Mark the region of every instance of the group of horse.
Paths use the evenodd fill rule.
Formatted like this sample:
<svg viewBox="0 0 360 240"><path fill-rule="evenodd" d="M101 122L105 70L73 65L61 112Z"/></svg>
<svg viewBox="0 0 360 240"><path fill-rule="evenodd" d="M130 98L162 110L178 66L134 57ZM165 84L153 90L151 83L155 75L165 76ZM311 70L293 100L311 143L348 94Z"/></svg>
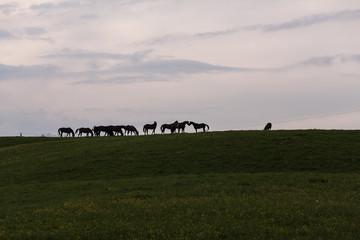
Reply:
<svg viewBox="0 0 360 240"><path fill-rule="evenodd" d="M75 137L76 133L79 137L86 133L86 136L101 136L101 133L104 133L104 136L117 136L122 135L120 136L129 135L139 135L139 133L135 127L131 125L119 125L115 126L112 125L108 126L94 126L93 129L85 127L79 128L74 132L70 127L63 127L58 129L58 133L60 137L66 136L67 137L71 136Z"/></svg>
<svg viewBox="0 0 360 240"><path fill-rule="evenodd" d="M101 136L101 132L105 134L102 136L115 136L134 135L138 136L139 134L138 130L134 126L130 125L117 125L115 126L111 125L109 126L94 126L93 129L85 127L79 128L75 132L69 127L63 127L58 129L58 133L60 137L66 136L67 137L71 137L69 136L75 137L76 133L80 138L84 133L87 136ZM209 130L209 125L202 123L196 123L191 121L187 121L181 122L176 121L169 124L165 124L161 125L160 129L162 134L165 133L166 129L170 130L171 133L176 133L185 132L186 125L193 126L196 132L201 128L204 132ZM151 124L144 124L143 129L144 135L148 135L151 130L151 134L155 134L155 131L157 127L157 121Z"/></svg>

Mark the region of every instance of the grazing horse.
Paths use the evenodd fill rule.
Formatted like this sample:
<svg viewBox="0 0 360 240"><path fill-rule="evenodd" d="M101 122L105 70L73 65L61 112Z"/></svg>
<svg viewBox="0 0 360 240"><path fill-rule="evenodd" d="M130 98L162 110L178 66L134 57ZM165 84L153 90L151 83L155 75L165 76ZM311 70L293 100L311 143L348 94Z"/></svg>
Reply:
<svg viewBox="0 0 360 240"><path fill-rule="evenodd" d="M133 126L132 125L128 125L126 126L125 127L125 133L128 135L134 133L137 137L139 134L139 133L137 129Z"/></svg>
<svg viewBox="0 0 360 240"><path fill-rule="evenodd" d="M163 124L160 129L161 129L161 133L165 133L165 129L170 129L171 133L174 133L178 127L179 125L178 121L173 122L175 123L169 124Z"/></svg>
<svg viewBox="0 0 360 240"><path fill-rule="evenodd" d="M179 134L181 129L182 134L185 130L186 125L190 125L189 126L191 125L189 121L185 121L178 124L178 132Z"/></svg>
<svg viewBox="0 0 360 240"><path fill-rule="evenodd" d="M78 136L82 136L83 133L86 133L87 138L88 137L90 133L91 137L93 136L93 133L91 129L89 128L79 128L74 132L79 134L78 135Z"/></svg>
<svg viewBox="0 0 360 240"><path fill-rule="evenodd" d="M61 134L66 133L67 138L69 136L70 136L71 133L73 138L75 135L74 131L69 127L68 128L62 127L64 128L59 128L58 131L59 134L61 138L62 136L63 135Z"/></svg>
<svg viewBox="0 0 360 240"><path fill-rule="evenodd" d="M204 133L206 130L205 128L207 128L208 131L209 129L209 125L208 125L204 123L200 123L200 124L198 123L190 122L190 125L193 125L194 128L197 133L198 128L199 129L203 129Z"/></svg>
<svg viewBox="0 0 360 240"><path fill-rule="evenodd" d="M157 126L157 122L155 120L153 124L145 124L143 128L144 135L147 135L148 133L149 128L151 131L152 129L152 134L155 134L155 131Z"/></svg>
<svg viewBox="0 0 360 240"><path fill-rule="evenodd" d="M271 130L272 126L272 123L269 122L269 124L268 122L263 130Z"/></svg>
<svg viewBox="0 0 360 240"><path fill-rule="evenodd" d="M122 130L123 128L125 131L125 126L121 125L118 125L114 126L108 126L108 129L112 131L113 131L114 135L119 136L119 133L122 137L124 134Z"/></svg>
<svg viewBox="0 0 360 240"><path fill-rule="evenodd" d="M103 132L106 134L103 136L114 136L114 133L112 129L110 128L112 127L106 126L95 126L93 127L93 131L95 135L96 136L100 136L101 132Z"/></svg>

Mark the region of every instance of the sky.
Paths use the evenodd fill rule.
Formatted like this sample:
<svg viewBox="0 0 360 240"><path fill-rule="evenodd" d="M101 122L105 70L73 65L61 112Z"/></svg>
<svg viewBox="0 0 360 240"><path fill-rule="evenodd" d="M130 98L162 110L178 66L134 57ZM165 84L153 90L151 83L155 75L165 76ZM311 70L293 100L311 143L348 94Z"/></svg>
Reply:
<svg viewBox="0 0 360 240"><path fill-rule="evenodd" d="M291 129L360 129L360 2L356 0L136 0L26 0L0 0L0 136L55 136L59 127L91 127L95 125L133 125L141 131L144 124L157 121L158 125L179 121L191 121L208 124L211 131L242 130L262 130L267 122L272 122L274 130ZM187 132L194 132L189 126Z"/></svg>

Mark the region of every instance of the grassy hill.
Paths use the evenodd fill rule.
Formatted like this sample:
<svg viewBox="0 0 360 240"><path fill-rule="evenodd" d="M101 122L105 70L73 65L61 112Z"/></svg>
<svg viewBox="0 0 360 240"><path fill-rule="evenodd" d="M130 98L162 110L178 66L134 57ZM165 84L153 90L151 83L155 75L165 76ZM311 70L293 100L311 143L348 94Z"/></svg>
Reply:
<svg viewBox="0 0 360 240"><path fill-rule="evenodd" d="M360 131L320 130L301 130L297 131L237 131L127 137L71 138L0 138L0 239L175 239L260 239L319 238L332 239L343 237L356 239L360 232L360 192Z"/></svg>

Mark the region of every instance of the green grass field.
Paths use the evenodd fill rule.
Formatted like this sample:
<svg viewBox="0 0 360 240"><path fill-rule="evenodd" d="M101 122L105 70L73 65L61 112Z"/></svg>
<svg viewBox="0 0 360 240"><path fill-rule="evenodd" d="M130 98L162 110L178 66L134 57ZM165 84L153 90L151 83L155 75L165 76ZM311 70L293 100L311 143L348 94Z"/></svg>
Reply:
<svg viewBox="0 0 360 240"><path fill-rule="evenodd" d="M70 138L0 137L0 239L358 239L360 233L360 131L322 130L288 131L237 131L127 137Z"/></svg>

